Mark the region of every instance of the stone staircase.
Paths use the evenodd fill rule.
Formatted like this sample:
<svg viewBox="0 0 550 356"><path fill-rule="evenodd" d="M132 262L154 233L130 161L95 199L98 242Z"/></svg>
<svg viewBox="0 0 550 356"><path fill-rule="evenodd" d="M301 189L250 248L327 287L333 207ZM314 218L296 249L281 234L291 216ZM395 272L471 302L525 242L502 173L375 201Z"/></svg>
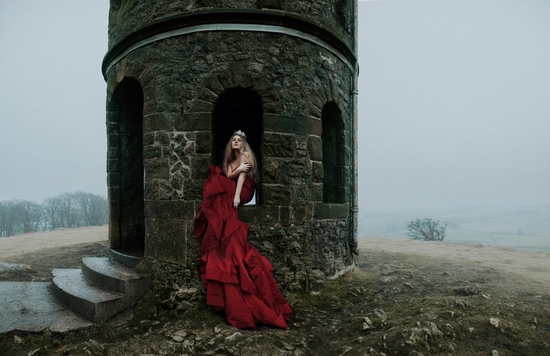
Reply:
<svg viewBox="0 0 550 356"><path fill-rule="evenodd" d="M146 277L137 273L131 268L118 262L113 257L84 257L81 269L53 269L53 275L52 288L55 296L72 311L94 322L103 322L133 305L144 296L148 288L149 281Z"/></svg>

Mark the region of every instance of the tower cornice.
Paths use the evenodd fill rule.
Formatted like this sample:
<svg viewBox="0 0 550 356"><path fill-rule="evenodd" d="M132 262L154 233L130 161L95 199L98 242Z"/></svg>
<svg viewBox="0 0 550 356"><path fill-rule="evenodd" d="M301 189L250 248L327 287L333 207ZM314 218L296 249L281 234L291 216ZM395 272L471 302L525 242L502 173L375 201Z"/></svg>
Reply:
<svg viewBox="0 0 550 356"><path fill-rule="evenodd" d="M275 10L228 10L210 9L208 10L199 10L157 20L137 29L110 47L102 62L102 71L104 78L112 67L126 55L139 48L154 42L168 38L200 32L225 31L240 31L278 33L300 38L321 46L330 51L344 61L352 71L357 71L357 56L352 43L341 38L319 24L314 23L293 13ZM354 39L350 34L350 40Z"/></svg>

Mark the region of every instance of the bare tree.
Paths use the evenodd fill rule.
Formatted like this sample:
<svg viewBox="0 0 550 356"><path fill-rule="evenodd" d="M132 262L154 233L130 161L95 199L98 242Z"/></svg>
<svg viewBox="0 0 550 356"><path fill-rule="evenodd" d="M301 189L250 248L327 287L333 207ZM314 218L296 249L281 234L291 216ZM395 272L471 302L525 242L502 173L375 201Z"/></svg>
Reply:
<svg viewBox="0 0 550 356"><path fill-rule="evenodd" d="M59 196L60 202L60 207L59 212L63 222L65 223L65 228L73 228L78 226L79 220L78 204L74 193L64 193Z"/></svg>
<svg viewBox="0 0 550 356"><path fill-rule="evenodd" d="M43 206L37 203L29 201L20 201L16 202L14 206L15 212L18 215L22 230L23 233L26 233L38 231L42 221L44 217L44 210Z"/></svg>
<svg viewBox="0 0 550 356"><path fill-rule="evenodd" d="M108 205L107 201L104 197L84 192L75 192L74 195L75 199L78 204L81 216L79 217L85 226L96 226L106 224L108 220Z"/></svg>
<svg viewBox="0 0 550 356"><path fill-rule="evenodd" d="M96 226L108 223L108 204L107 199L99 195L83 192L75 192L73 193L64 193L52 198L45 199L43 204L39 204L31 201L0 201L0 237L4 237L41 230L45 231L49 229L54 230L60 228L72 228L84 226Z"/></svg>
<svg viewBox="0 0 550 356"><path fill-rule="evenodd" d="M446 236L446 228L449 223L441 223L428 218L420 219L413 220L407 224L407 235L411 237L416 240L433 241L443 241Z"/></svg>
<svg viewBox="0 0 550 356"><path fill-rule="evenodd" d="M3 201L1 202L0 203L0 237L7 237L12 235L8 235L8 221L9 211L8 202L4 201Z"/></svg>
<svg viewBox="0 0 550 356"><path fill-rule="evenodd" d="M50 227L51 231L61 227L65 227L64 224L62 215L60 214L61 208L61 201L59 197L55 197L53 198L49 198L45 199L44 204L45 215L45 219Z"/></svg>
<svg viewBox="0 0 550 356"><path fill-rule="evenodd" d="M18 234L20 227L20 218L17 213L16 202L12 201L4 201L0 203L0 232L1 236L6 237L12 236Z"/></svg>

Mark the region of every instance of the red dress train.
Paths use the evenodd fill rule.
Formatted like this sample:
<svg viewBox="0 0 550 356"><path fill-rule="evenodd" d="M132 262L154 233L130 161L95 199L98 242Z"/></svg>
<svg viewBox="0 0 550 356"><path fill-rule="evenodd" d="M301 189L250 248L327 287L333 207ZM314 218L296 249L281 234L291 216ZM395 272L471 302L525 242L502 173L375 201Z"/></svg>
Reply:
<svg viewBox="0 0 550 356"><path fill-rule="evenodd" d="M260 324L273 326L285 329L293 311L281 293L277 284L272 275L272 267L268 259L263 256L247 241L248 225L238 219L238 211L232 206L237 182L226 177L218 166L211 166L209 176L203 188L203 199L200 210L195 219L194 228L195 235L202 238L201 248L203 255L199 263L199 273L207 294L206 302L217 310L225 310L227 319L230 324L240 329L253 328ZM242 204L251 200L254 192L254 182L247 176L242 189L240 198Z"/></svg>

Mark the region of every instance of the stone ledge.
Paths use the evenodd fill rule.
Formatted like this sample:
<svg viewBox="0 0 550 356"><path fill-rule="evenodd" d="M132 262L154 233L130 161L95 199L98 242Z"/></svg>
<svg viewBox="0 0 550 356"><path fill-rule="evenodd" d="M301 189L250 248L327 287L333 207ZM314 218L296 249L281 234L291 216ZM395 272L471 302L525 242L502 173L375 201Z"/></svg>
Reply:
<svg viewBox="0 0 550 356"><path fill-rule="evenodd" d="M314 203L313 212L313 218L316 219L342 218L349 217L350 211L349 203L337 204L339 203Z"/></svg>
<svg viewBox="0 0 550 356"><path fill-rule="evenodd" d="M322 127L321 120L309 117L302 117L298 118L274 114L264 114L264 128L266 132L286 133L285 134L291 133L301 135L309 135L311 134L320 136L322 133Z"/></svg>

